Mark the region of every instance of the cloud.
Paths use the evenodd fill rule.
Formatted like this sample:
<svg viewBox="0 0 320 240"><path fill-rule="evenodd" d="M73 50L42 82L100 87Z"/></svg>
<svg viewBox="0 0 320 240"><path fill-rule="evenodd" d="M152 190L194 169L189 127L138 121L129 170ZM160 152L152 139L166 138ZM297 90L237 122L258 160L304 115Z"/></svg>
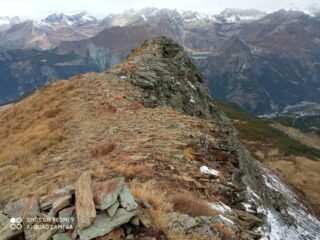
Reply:
<svg viewBox="0 0 320 240"><path fill-rule="evenodd" d="M93 14L106 15L109 13L116 13L124 11L126 9L140 9L146 7L152 7L176 9L187 10L192 10L210 13L217 13L226 8L255 8L270 12L283 8L305 8L311 5L315 0L280 0L200 0L196 1L192 0L165 0L157 1L135 0L52 0L0 0L0 16L16 16L14 15L29 17L43 17L51 13L57 12L76 13L84 10Z"/></svg>

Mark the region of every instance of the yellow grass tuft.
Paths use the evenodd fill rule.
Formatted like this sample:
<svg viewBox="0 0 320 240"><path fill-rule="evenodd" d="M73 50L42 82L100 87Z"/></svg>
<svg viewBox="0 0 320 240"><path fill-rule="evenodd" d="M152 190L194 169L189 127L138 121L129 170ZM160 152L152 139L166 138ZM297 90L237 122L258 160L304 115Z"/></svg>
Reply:
<svg viewBox="0 0 320 240"><path fill-rule="evenodd" d="M197 193L193 193L188 191L182 191L184 192L174 194L173 197L174 209L181 212L185 213L191 216L216 216L217 214L215 210L213 210L207 202L199 198Z"/></svg>

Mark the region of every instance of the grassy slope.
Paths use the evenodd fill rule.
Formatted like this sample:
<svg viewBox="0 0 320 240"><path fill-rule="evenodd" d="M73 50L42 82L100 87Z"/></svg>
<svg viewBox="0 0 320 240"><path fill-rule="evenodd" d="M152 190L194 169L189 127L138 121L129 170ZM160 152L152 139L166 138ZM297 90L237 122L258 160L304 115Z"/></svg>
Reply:
<svg viewBox="0 0 320 240"><path fill-rule="evenodd" d="M304 132L308 132L313 131L320 136L320 116L310 116L306 117L301 117L294 119L295 118L285 117L278 117L273 120L275 120L283 125L290 127L296 128Z"/></svg>
<svg viewBox="0 0 320 240"><path fill-rule="evenodd" d="M220 108L224 111L226 115L234 121L234 124L238 131L240 139L248 141L253 141L262 143L267 144L271 147L278 148L284 156L294 155L299 156L304 156L314 160L315 159L320 157L320 151L316 149L307 146L303 144L296 140L292 139L284 133L277 129L272 126L272 121L268 120L260 119L251 115L238 106L238 105L217 100L216 101Z"/></svg>

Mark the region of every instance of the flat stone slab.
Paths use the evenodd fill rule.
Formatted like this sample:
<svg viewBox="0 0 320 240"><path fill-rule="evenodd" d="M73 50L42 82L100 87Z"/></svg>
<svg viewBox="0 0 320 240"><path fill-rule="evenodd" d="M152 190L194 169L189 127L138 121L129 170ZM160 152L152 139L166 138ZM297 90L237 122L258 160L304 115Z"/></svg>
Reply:
<svg viewBox="0 0 320 240"><path fill-rule="evenodd" d="M127 186L125 185L124 185L119 195L120 201L120 205L127 210L130 211L136 210L138 207L137 203L136 203L134 198L130 192Z"/></svg>
<svg viewBox="0 0 320 240"><path fill-rule="evenodd" d="M91 186L92 185L91 178L91 174L88 172L84 172L79 178L76 187L75 197L78 228L83 229L89 226L93 221L93 220L96 216L96 211L93 199L93 196Z"/></svg>
<svg viewBox="0 0 320 240"><path fill-rule="evenodd" d="M116 202L119 195L124 184L124 179L124 177L117 178L104 182L97 183L93 184L93 196L95 205L97 209L104 210L108 208Z"/></svg>
<svg viewBox="0 0 320 240"><path fill-rule="evenodd" d="M126 223L130 221L131 218L137 215L137 211L127 211L123 208L119 208L116 213L115 216L111 217L106 213L99 214L95 219L93 223L93 224L86 228L78 231L81 240L89 240L97 237L101 237L109 233L113 230Z"/></svg>

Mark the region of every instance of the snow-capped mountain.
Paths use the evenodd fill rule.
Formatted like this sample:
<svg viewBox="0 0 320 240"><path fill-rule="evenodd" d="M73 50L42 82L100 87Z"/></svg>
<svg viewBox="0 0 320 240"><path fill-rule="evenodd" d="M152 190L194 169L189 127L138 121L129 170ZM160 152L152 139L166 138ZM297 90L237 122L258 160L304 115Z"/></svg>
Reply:
<svg viewBox="0 0 320 240"><path fill-rule="evenodd" d="M15 24L17 24L21 22L21 19L18 17L9 17L3 16L5 17L0 17L0 31L3 30L4 30Z"/></svg>
<svg viewBox="0 0 320 240"><path fill-rule="evenodd" d="M218 15L216 15L216 19L222 22L229 23L245 22L249 22L261 19L267 15L267 13L256 9L242 9L232 8L228 8L223 11Z"/></svg>
<svg viewBox="0 0 320 240"><path fill-rule="evenodd" d="M257 20L267 15L267 13L254 9L242 10L244 9L227 9L223 11L219 14L206 14L195 11L184 11L165 9L149 8L145 8L138 11L131 9L119 14L110 14L101 22L109 26L122 26L135 25L143 23L147 23L152 24L164 19L170 20L171 22L187 24L190 23L203 22L232 23L249 22Z"/></svg>
<svg viewBox="0 0 320 240"><path fill-rule="evenodd" d="M50 15L46 18L41 21L42 22L49 24L60 25L58 24L73 25L79 26L87 24L97 24L98 22L98 20L93 16L92 16L85 12L83 12L73 15L67 15L62 13L58 14L55 13Z"/></svg>
<svg viewBox="0 0 320 240"><path fill-rule="evenodd" d="M318 3L314 3L304 10L304 12L312 16L320 16L320 4Z"/></svg>

